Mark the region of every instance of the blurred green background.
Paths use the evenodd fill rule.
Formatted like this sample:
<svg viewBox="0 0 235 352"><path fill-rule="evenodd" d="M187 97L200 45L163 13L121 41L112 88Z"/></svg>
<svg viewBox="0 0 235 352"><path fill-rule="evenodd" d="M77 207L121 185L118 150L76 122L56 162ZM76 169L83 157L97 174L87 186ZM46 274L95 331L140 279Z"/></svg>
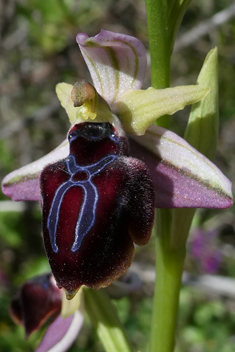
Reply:
<svg viewBox="0 0 235 352"><path fill-rule="evenodd" d="M79 32L84 32L91 36L96 35L101 28L136 36L148 47L147 27L144 0L46 0L1 0L0 7L0 181L9 172L42 156L60 143L65 137L69 124L64 110L60 107L55 94L55 85L59 82L75 83L79 79L91 80L74 37ZM235 3L227 0L192 1L181 25L172 59L171 85L194 84L207 52L216 45L219 50L220 78L220 133L216 163L231 180L235 180L235 21L235 10L228 7ZM36 332L25 342L23 327L16 326L9 316L9 304L18 287L27 279L49 270L43 247L41 235L41 216L38 203L7 203L7 198L0 194L0 352L27 352L34 351L44 331ZM196 288L186 284L181 291L177 347L176 352L231 352L235 350L235 295L220 293L215 290L207 291L200 285ZM215 229L217 236L208 245L221 253L218 268L212 274L235 279L235 232L234 207L223 211L199 210L193 227L202 228L206 231ZM153 282L146 274L142 288L128 297L115 301L121 319L136 350L147 351L152 309ZM104 351L87 319L77 340L69 351L86 352ZM205 274L205 270L194 256L192 248L195 233L192 229L185 269L197 278ZM155 263L152 239L150 244L136 254L135 262L147 268L152 274ZM187 121L189 108L171 117L172 129L182 136ZM216 14L227 9L219 26L210 26ZM148 66L144 87L150 86L150 70ZM198 36L199 30L204 26L206 31L203 36ZM191 35L189 42L185 44L185 35ZM191 31L200 28L194 37ZM226 21L226 13L232 18Z"/></svg>

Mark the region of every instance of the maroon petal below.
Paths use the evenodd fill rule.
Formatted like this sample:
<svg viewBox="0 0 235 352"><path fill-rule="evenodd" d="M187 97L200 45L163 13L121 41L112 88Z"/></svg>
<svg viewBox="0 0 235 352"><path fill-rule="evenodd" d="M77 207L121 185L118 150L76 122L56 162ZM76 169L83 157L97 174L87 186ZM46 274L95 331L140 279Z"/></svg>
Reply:
<svg viewBox="0 0 235 352"><path fill-rule="evenodd" d="M17 296L13 299L10 310L11 315L13 319L16 323L22 324L25 328L26 334L26 338L33 332L41 327L45 322L48 318L55 314L60 312L61 308L61 292L55 284L51 274L47 274L40 276L36 277L26 282L22 286Z"/></svg>

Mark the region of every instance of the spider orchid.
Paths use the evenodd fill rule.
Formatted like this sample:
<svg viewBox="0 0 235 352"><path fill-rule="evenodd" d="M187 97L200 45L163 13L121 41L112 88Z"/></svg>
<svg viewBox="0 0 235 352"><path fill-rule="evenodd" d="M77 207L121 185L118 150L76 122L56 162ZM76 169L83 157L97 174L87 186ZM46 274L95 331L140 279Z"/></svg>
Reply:
<svg viewBox="0 0 235 352"><path fill-rule="evenodd" d="M89 38L84 32L77 35L77 42L90 72L94 86L84 81L77 82L74 86L64 83L58 84L56 88L57 95L68 115L71 125L67 140L46 156L6 176L2 184L3 192L14 200L33 200L40 201L42 207L44 244L52 271L59 288L64 288L68 299L72 299L82 285L97 289L107 286L125 272L130 265L133 257L134 244L143 245L149 241L154 217L154 208L188 208L192 207L217 208L226 208L232 204L231 183L214 164L192 147L183 139L169 130L153 125L156 119L166 114L172 114L190 104L200 101L208 94L209 88L198 85L170 88L158 90L151 87L146 90L141 90L146 71L146 53L143 44L136 38L103 30L97 36ZM126 134L131 136L129 143Z"/></svg>

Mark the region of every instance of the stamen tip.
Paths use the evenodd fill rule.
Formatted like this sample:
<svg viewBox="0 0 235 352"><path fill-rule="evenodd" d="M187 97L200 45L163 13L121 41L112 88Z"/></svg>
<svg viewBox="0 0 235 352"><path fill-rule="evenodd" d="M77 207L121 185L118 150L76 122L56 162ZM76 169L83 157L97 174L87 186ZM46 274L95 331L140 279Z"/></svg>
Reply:
<svg viewBox="0 0 235 352"><path fill-rule="evenodd" d="M74 107L78 107L84 104L87 100L91 100L95 98L95 90L93 86L87 82L83 80L76 82L73 87L71 94L71 98L74 104Z"/></svg>

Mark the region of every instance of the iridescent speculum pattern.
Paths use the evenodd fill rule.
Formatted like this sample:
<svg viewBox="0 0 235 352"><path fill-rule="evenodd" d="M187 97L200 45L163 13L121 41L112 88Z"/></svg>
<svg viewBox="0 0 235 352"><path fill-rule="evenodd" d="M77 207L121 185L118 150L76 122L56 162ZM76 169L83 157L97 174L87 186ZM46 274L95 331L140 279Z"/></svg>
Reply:
<svg viewBox="0 0 235 352"><path fill-rule="evenodd" d="M61 204L65 195L66 191L72 187L82 187L84 193L83 202L78 217L75 232L75 239L71 249L72 253L78 250L84 237L94 224L96 216L96 208L99 196L96 186L92 182L92 177L98 173L110 163L114 161L117 156L111 155L105 157L98 162L87 166L83 166L77 165L74 156L70 155L65 161L70 176L69 180L63 183L57 190L53 200L48 218L47 225L50 234L51 244L54 252L58 252L58 248L56 244L56 231L58 223ZM74 179L79 172L84 178L79 180Z"/></svg>

